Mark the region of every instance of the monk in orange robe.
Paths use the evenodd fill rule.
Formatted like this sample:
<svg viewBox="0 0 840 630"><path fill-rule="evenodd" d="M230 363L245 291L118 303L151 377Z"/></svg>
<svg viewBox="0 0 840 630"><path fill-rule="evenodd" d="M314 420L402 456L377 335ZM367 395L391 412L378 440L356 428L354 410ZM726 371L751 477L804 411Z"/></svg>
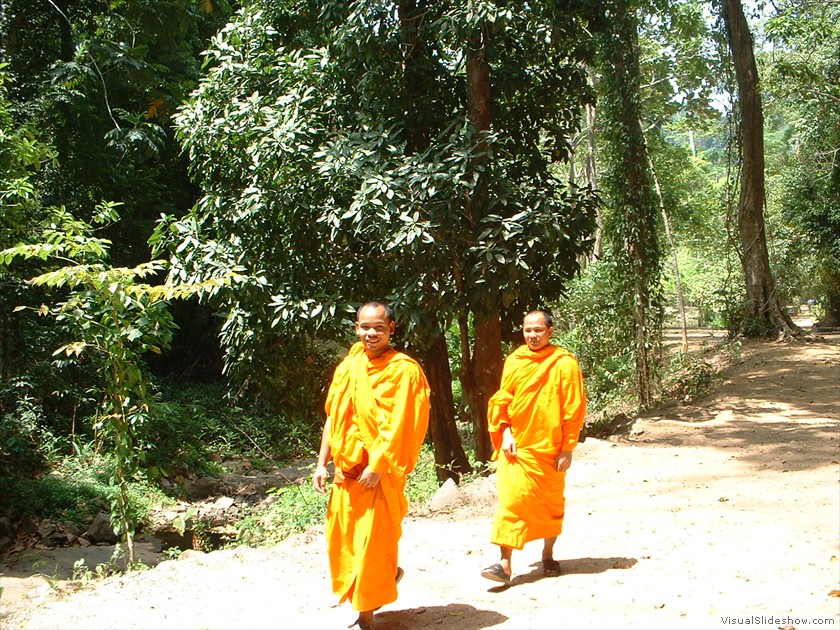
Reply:
<svg viewBox="0 0 840 630"><path fill-rule="evenodd" d="M559 563L553 557L554 545L563 525L565 472L572 464L572 452L577 444L586 412L586 399L582 376L577 359L566 350L549 342L554 331L550 314L545 311L533 311L524 318L523 333L525 342L506 359L500 388L488 402L488 424L494 450L492 459L497 461L497 484L499 503L492 526L491 542L500 546L501 560L482 571L482 576L498 582L509 583L512 575L511 558L514 549L521 550L528 541L544 539L542 558L544 575L552 576L560 575Z"/></svg>
<svg viewBox="0 0 840 630"><path fill-rule="evenodd" d="M407 502L404 493L407 475L413 470L427 430L429 414L429 384L419 364L408 356L393 349L388 341L396 328L391 308L379 302L371 302L358 309L355 329L360 341L353 345L348 355L336 368L325 405L327 415L313 485L320 493L325 493L328 474L326 467L331 457L335 465L335 476L327 511L326 533L333 590L342 603L348 600L360 616L352 627L366 630L373 627L374 610L397 599L397 583L403 574L398 564L398 544L401 534L401 522L407 511Z"/></svg>

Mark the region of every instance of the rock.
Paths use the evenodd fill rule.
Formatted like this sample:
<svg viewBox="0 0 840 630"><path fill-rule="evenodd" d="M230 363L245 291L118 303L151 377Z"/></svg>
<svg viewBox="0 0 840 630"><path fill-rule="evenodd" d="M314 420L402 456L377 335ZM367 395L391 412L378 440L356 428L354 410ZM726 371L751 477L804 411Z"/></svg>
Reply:
<svg viewBox="0 0 840 630"><path fill-rule="evenodd" d="M30 516L26 516L20 520L18 528L19 528L19 531L25 534L33 535L38 533L38 526L34 519Z"/></svg>
<svg viewBox="0 0 840 630"><path fill-rule="evenodd" d="M110 521L110 516L105 513L99 513L85 534L85 537L93 543L100 543L115 544L118 540Z"/></svg>
<svg viewBox="0 0 840 630"><path fill-rule="evenodd" d="M439 488L430 502L429 509L435 512L450 508L456 507L461 504L462 500L459 489L454 480L450 478Z"/></svg>
<svg viewBox="0 0 840 630"><path fill-rule="evenodd" d="M195 549L185 549L178 557L178 561L187 560L193 558L200 558L205 556L206 554L205 552Z"/></svg>
<svg viewBox="0 0 840 630"><path fill-rule="evenodd" d="M289 484L293 483L303 476L307 476L310 474L308 470L295 467L288 467L279 470L277 474Z"/></svg>
<svg viewBox="0 0 840 630"><path fill-rule="evenodd" d="M69 535L76 537L80 536L83 532L71 522L67 521L63 521L57 524L61 529Z"/></svg>
<svg viewBox="0 0 840 630"><path fill-rule="evenodd" d="M205 498L222 493L223 485L222 481L218 479L209 477L204 477L196 480L188 486L187 491L192 498L199 499Z"/></svg>
<svg viewBox="0 0 840 630"><path fill-rule="evenodd" d="M213 503L212 508L224 511L228 509L235 504L235 499L225 496L224 497L220 497Z"/></svg>
<svg viewBox="0 0 840 630"><path fill-rule="evenodd" d="M464 502L470 505L478 508L495 506L498 499L496 484L495 472L491 477L480 477L459 489Z"/></svg>

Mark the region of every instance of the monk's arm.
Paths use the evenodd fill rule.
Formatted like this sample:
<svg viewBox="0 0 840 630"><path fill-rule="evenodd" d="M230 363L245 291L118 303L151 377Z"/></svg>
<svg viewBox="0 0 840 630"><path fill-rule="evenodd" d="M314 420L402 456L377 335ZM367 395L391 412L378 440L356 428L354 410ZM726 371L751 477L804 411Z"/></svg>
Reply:
<svg viewBox="0 0 840 630"><path fill-rule="evenodd" d="M328 415L325 423L315 472L313 476L313 485L316 490L321 493L326 493L326 482L329 475L326 467L329 462L331 455L331 449L329 443L330 419Z"/></svg>
<svg viewBox="0 0 840 630"><path fill-rule="evenodd" d="M584 422L586 410L586 398L582 375L577 360L571 357L566 357L560 367L562 371L562 384L561 401L563 413L562 424L562 440L561 449L555 462L555 468L559 471L568 470L572 462L572 452L576 445Z"/></svg>
<svg viewBox="0 0 840 630"><path fill-rule="evenodd" d="M511 423L508 412L508 407L512 401L515 388L513 382L513 367L510 359L505 361L500 388L488 401L487 419L490 436L494 451L493 460L497 457L499 451L503 451L509 457L516 456L516 445L511 428Z"/></svg>

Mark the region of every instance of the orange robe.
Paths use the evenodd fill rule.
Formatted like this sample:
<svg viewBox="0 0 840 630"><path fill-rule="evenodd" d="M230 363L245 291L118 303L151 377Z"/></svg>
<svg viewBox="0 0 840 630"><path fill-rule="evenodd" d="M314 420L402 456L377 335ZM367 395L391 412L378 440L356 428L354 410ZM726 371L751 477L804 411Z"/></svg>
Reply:
<svg viewBox="0 0 840 630"><path fill-rule="evenodd" d="M396 577L401 522L408 509L404 493L407 475L413 470L428 427L429 407L429 386L421 367L410 357L391 349L372 360L366 356L362 342L357 342L336 369L328 394L325 407L330 425L328 440L336 471L328 506L326 530L333 590L342 602L349 600L356 611L371 610L397 600ZM382 477L373 489L361 486L356 480L368 465Z"/></svg>
<svg viewBox="0 0 840 630"><path fill-rule="evenodd" d="M488 402L488 423L494 450L492 459L498 461L497 484L499 503L491 531L491 542L520 550L525 543L536 539L555 537L561 533L564 515L564 495L565 473L555 470L556 459L560 451L573 451L585 418L586 399L582 376L577 360L566 349L550 345L536 353L523 344L506 359L501 386ZM516 444L516 456L513 460L500 453L504 424L510 425Z"/></svg>

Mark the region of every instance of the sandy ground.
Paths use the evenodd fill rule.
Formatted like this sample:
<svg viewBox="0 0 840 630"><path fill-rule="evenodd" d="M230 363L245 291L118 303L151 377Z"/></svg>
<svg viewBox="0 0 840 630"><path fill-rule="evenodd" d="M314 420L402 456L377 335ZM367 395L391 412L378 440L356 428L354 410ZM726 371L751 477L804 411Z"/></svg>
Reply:
<svg viewBox="0 0 840 630"><path fill-rule="evenodd" d="M377 612L377 627L398 629L563 628L822 628L840 625L840 335L830 334L808 344L749 343L712 394L693 405L671 405L639 419L627 438L589 439L578 447L567 481L566 526L555 551L564 575L548 579L541 574L539 541L514 554L515 579L509 588L481 579L479 569L496 560L496 551L488 542L492 505L476 500L452 512L405 519L400 561L406 572L397 601ZM315 530L268 549L239 548L208 553L186 552L180 560L164 562L149 570L94 581L75 591L33 574L44 569L6 570L0 582L7 591L0 599L2 628L345 628L356 616L347 604L338 606L329 589L326 554L320 531Z"/></svg>

